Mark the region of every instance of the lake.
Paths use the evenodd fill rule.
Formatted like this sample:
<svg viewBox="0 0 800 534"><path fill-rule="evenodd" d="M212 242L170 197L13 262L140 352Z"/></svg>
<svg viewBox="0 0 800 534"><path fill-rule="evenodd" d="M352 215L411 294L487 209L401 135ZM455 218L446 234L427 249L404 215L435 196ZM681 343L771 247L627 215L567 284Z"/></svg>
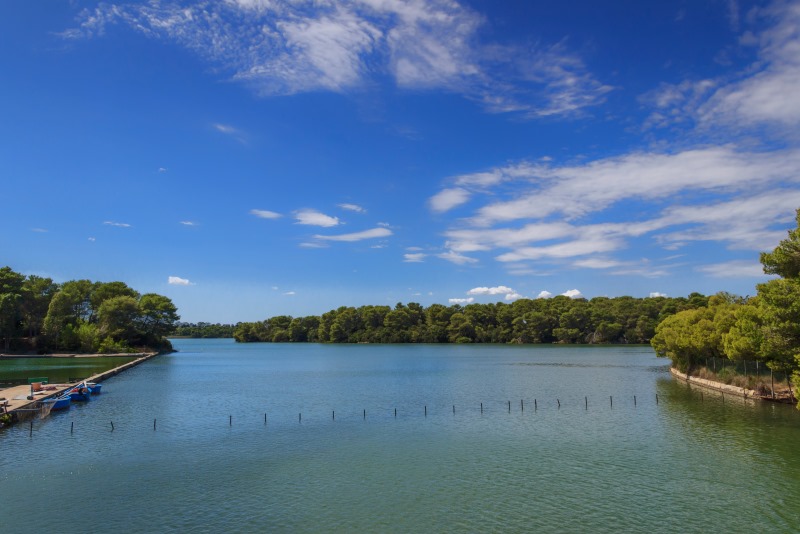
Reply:
<svg viewBox="0 0 800 534"><path fill-rule="evenodd" d="M0 529L5 533L66 528L107 532L702 532L797 532L800 528L800 412L791 407L722 396L672 380L667 360L656 358L650 347L401 345L234 344L231 340L175 340L176 353L160 356L106 381L101 396L43 420L0 431L0 495L3 513Z"/></svg>

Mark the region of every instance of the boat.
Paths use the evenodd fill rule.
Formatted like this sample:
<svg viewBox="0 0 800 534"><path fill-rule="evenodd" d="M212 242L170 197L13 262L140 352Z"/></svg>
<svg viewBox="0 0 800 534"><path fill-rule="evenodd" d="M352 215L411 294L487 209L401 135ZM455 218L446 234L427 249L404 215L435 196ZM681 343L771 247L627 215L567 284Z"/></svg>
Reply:
<svg viewBox="0 0 800 534"><path fill-rule="evenodd" d="M71 404L71 397L68 393L61 394L61 396L42 400L42 403L51 404L50 411L54 411L68 409Z"/></svg>
<svg viewBox="0 0 800 534"><path fill-rule="evenodd" d="M98 383L91 382L87 382L86 384L90 391L91 396L92 395L96 395L101 393L102 384Z"/></svg>
<svg viewBox="0 0 800 534"><path fill-rule="evenodd" d="M71 400L79 402L91 400L90 399L91 392L85 381L78 384L72 388L68 390L68 394L71 398Z"/></svg>

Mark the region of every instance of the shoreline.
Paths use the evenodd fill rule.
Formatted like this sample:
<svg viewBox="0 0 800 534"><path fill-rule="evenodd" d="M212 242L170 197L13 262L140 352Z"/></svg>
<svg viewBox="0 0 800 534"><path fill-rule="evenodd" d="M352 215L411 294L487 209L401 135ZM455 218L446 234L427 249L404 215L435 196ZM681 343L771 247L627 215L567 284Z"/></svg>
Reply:
<svg viewBox="0 0 800 534"><path fill-rule="evenodd" d="M775 397L763 395L757 391L702 378L691 376L684 373L673 367L670 367L670 373L675 377L687 383L725 394L726 393L747 399L756 399L771 402L775 402L783 404L795 404L795 399L788 395L784 394Z"/></svg>

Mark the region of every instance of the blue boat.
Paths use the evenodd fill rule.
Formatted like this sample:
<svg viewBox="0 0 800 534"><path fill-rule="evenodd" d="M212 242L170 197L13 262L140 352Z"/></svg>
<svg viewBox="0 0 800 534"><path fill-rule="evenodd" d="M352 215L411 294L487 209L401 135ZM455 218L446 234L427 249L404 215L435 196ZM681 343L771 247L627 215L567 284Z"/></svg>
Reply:
<svg viewBox="0 0 800 534"><path fill-rule="evenodd" d="M89 388L85 382L81 382L69 390L68 389L68 394L71 398L72 401L81 402L90 400L91 393Z"/></svg>
<svg viewBox="0 0 800 534"><path fill-rule="evenodd" d="M90 391L91 396L92 395L96 395L101 393L102 384L98 383L91 382L87 382L86 384Z"/></svg>
<svg viewBox="0 0 800 534"><path fill-rule="evenodd" d="M52 404L50 411L54 411L68 409L71 404L71 396L67 393L55 398L45 399L41 402L48 404Z"/></svg>

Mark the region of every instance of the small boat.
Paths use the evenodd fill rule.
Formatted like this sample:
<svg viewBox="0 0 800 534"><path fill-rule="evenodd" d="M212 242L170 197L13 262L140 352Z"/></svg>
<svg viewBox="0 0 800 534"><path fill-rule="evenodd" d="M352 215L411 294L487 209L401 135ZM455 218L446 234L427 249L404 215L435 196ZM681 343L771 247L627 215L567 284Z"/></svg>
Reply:
<svg viewBox="0 0 800 534"><path fill-rule="evenodd" d="M87 382L86 384L90 391L91 396L92 395L96 395L101 393L102 384L98 383L91 382Z"/></svg>
<svg viewBox="0 0 800 534"><path fill-rule="evenodd" d="M81 382L69 390L68 389L68 394L71 398L71 400L79 402L86 401L90 400L91 393L89 388L85 382Z"/></svg>
<svg viewBox="0 0 800 534"><path fill-rule="evenodd" d="M54 411L68 409L71 404L71 396L66 393L56 398L44 399L41 403L52 404L49 411Z"/></svg>

